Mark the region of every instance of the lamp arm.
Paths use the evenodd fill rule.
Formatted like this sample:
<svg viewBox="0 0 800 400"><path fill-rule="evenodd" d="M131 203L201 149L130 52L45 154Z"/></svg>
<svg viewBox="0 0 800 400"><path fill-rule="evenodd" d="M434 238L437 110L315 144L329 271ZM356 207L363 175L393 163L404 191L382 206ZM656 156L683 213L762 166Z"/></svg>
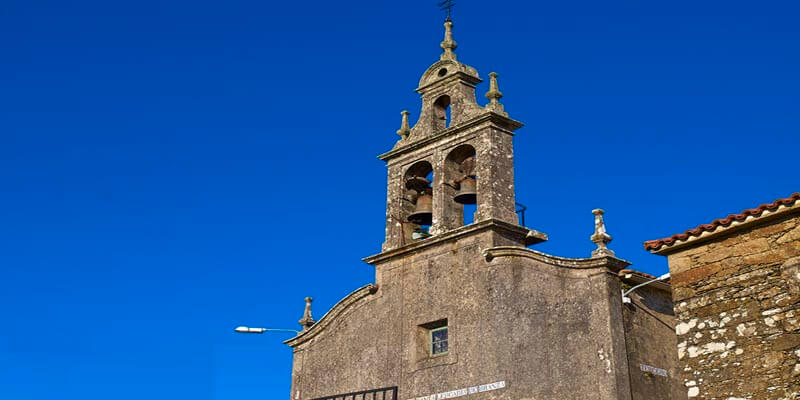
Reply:
<svg viewBox="0 0 800 400"><path fill-rule="evenodd" d="M275 328L259 328L243 326L239 326L234 329L235 332L242 333L255 333L260 334L266 332L290 332L295 334L299 334L302 332L295 330L291 329Z"/></svg>
<svg viewBox="0 0 800 400"><path fill-rule="evenodd" d="M274 328L262 328L264 332L291 332L299 335L300 331L290 329Z"/></svg>
<svg viewBox="0 0 800 400"><path fill-rule="evenodd" d="M640 284L633 287L627 291L626 291L622 294L623 298L629 296L627 295L639 288L650 284L658 281L662 281L669 278L671 274L667 273L656 278Z"/></svg>

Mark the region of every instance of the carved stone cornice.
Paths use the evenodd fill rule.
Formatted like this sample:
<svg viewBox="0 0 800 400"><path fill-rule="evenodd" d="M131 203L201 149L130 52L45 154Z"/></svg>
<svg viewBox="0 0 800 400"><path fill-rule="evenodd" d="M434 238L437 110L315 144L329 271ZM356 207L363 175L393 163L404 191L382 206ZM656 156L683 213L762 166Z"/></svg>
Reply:
<svg viewBox="0 0 800 400"><path fill-rule="evenodd" d="M415 141L378 156L379 159L386 161L390 159L426 146L426 145L440 141L443 138L456 135L487 122L493 124L493 127L510 135L513 135L513 131L524 125L520 122L494 112L488 111L456 126L442 130L439 134Z"/></svg>
<svg viewBox="0 0 800 400"><path fill-rule="evenodd" d="M489 219L468 225L420 240L411 243L404 246L361 259L370 264L375 265L411 252L442 243L455 240L465 235L470 233L492 229L502 230L516 235L524 239L526 245L538 243L546 241L548 238L547 234L524 227L499 220L493 219Z"/></svg>
<svg viewBox="0 0 800 400"><path fill-rule="evenodd" d="M569 269L582 269L607 268L616 273L632 264L628 261L611 256L601 256L589 258L574 258L560 257L521 247L505 246L500 246L484 250L483 255L488 261L502 257L519 257L531 259L550 265L557 267Z"/></svg>

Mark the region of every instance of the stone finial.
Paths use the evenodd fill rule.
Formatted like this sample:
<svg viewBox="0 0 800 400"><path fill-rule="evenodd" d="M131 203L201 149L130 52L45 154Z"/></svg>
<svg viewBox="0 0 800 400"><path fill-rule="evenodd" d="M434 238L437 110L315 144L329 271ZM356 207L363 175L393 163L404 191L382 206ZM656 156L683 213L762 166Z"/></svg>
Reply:
<svg viewBox="0 0 800 400"><path fill-rule="evenodd" d="M456 55L454 52L458 44L453 40L452 29L453 24L451 20L448 19L444 24L445 28L445 37L440 46L444 51L440 58L442 60L447 60L456 61L457 59Z"/></svg>
<svg viewBox="0 0 800 400"><path fill-rule="evenodd" d="M410 129L408 117L409 116L409 112L405 110L404 109L401 113L402 117L401 126L399 130L397 130L397 134L401 136L401 139L406 139L410 133Z"/></svg>
<svg viewBox="0 0 800 400"><path fill-rule="evenodd" d="M502 115L507 115L504 111L503 104L499 103L499 99L503 97L502 91L500 92L497 80L498 74L494 72L489 73L490 79L490 86L489 90L485 95L490 101L485 108L488 110L493 111Z"/></svg>
<svg viewBox="0 0 800 400"><path fill-rule="evenodd" d="M309 328L315 324L315 321L312 316L311 309L311 304L313 300L311 297L306 297L305 300L306 303L303 318L299 320L300 325L304 328L301 329L305 330Z"/></svg>
<svg viewBox="0 0 800 400"><path fill-rule="evenodd" d="M607 234L603 218L604 210L600 209L595 209L591 211L595 216L595 229L594 233L589 239L596 244L598 248L591 252L592 257L614 256L614 252L607 248L607 244L613 240L611 236Z"/></svg>

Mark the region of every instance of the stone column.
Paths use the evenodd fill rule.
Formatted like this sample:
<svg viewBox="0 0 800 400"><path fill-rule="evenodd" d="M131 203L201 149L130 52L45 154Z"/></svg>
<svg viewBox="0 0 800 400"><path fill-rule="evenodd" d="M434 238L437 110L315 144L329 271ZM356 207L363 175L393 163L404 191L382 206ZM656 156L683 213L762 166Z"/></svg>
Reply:
<svg viewBox="0 0 800 400"><path fill-rule="evenodd" d="M515 201L513 159L512 135L490 126L481 133L477 149L478 201L478 208L475 222L488 219L496 219L518 225L518 219L515 210Z"/></svg>

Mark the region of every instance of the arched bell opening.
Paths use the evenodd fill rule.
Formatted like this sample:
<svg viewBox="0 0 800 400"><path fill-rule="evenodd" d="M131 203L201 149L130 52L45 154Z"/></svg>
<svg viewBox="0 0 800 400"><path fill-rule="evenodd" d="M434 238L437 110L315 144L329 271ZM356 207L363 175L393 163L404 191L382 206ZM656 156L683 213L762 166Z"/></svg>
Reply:
<svg viewBox="0 0 800 400"><path fill-rule="evenodd" d="M477 204L463 204L463 210L462 217L463 225L468 225L473 223L475 218L475 214L477 213Z"/></svg>
<svg viewBox="0 0 800 400"><path fill-rule="evenodd" d="M476 152L474 147L468 144L463 144L452 150L445 159L445 179L448 189L445 198L449 200L447 206L447 213L453 216L450 220L454 227L471 224L474 220L474 216L477 211L477 189Z"/></svg>
<svg viewBox="0 0 800 400"><path fill-rule="evenodd" d="M451 118L451 99L449 95L444 95L437 98L434 102L433 106L435 130L441 130L445 129L450 126Z"/></svg>
<svg viewBox="0 0 800 400"><path fill-rule="evenodd" d="M403 234L406 242L423 239L430 236L429 231L433 216L433 169L431 164L426 161L421 161L414 164L406 171L403 181L403 214L402 221L404 228Z"/></svg>

